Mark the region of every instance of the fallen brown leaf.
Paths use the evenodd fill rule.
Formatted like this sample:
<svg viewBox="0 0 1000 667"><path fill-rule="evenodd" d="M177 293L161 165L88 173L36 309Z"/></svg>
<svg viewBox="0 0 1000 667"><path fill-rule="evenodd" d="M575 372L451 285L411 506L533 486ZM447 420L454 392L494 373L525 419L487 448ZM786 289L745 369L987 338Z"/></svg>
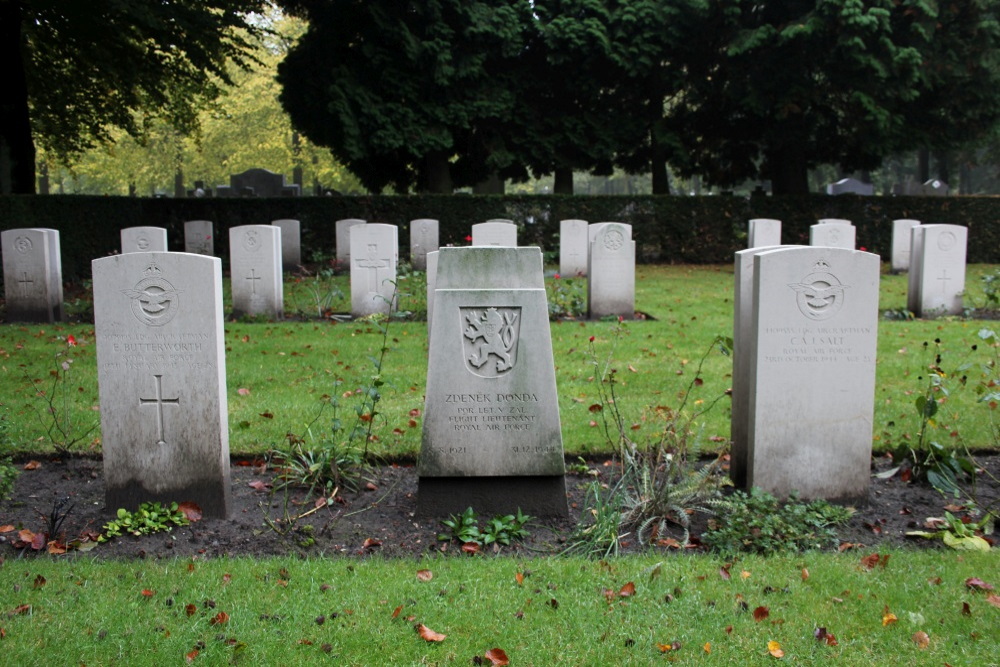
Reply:
<svg viewBox="0 0 1000 667"><path fill-rule="evenodd" d="M433 631L425 625L421 623L414 626L416 631L421 638L429 642L438 642L443 641L446 637L446 635Z"/></svg>

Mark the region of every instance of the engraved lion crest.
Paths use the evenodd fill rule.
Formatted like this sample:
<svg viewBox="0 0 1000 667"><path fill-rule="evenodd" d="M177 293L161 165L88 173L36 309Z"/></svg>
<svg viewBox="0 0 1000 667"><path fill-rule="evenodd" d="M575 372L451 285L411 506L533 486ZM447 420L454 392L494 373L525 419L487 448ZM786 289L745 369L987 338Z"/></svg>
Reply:
<svg viewBox="0 0 1000 667"><path fill-rule="evenodd" d="M492 307L484 310L477 308L462 308L463 322L464 356L467 366L471 372L482 377L496 377L509 371L515 366L520 320L520 308L500 308ZM496 363L489 363L493 357Z"/></svg>

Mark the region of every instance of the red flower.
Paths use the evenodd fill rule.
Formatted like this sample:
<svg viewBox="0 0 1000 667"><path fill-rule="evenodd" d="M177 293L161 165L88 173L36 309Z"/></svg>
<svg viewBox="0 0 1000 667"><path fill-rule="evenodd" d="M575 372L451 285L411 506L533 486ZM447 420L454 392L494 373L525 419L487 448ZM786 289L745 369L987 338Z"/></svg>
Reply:
<svg viewBox="0 0 1000 667"><path fill-rule="evenodd" d="M867 251L867 248L862 246L862 247L859 248L860 251Z"/></svg>
<svg viewBox="0 0 1000 667"><path fill-rule="evenodd" d="M77 345L77 342L75 338L71 333L69 336L68 334L66 341L69 346L73 347Z"/></svg>
<svg viewBox="0 0 1000 667"><path fill-rule="evenodd" d="M561 277L559 273L555 273L557 274L554 274L554 279L558 280Z"/></svg>
<svg viewBox="0 0 1000 667"><path fill-rule="evenodd" d="M468 235L465 237L465 241L470 242L472 241L472 236L470 235Z"/></svg>

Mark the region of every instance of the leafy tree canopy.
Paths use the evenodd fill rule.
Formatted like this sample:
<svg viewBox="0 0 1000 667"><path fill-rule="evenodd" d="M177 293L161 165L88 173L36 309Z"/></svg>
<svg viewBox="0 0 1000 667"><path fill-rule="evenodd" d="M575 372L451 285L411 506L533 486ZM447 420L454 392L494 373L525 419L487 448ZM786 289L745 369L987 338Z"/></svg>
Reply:
<svg viewBox="0 0 1000 667"><path fill-rule="evenodd" d="M228 64L251 65L251 37L262 29L252 22L252 15L266 6L266 0L165 0L158 2L122 2L118 0L0 0L0 57L7 65L13 82L0 109L0 146L9 165L10 177L3 190L34 192L34 140L60 156L69 156L113 136L113 128L120 128L133 135L142 135L143 127L134 111L163 114L175 127L189 129L195 123L199 101L214 98L229 79Z"/></svg>

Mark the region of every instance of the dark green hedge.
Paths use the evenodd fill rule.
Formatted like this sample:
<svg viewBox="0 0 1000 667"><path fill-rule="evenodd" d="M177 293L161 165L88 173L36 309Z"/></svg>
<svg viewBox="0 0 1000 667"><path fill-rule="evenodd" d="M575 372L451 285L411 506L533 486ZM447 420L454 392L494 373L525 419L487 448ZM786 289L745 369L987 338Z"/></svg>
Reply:
<svg viewBox="0 0 1000 667"><path fill-rule="evenodd" d="M216 253L224 259L228 254L228 228L239 225L264 224L278 218L296 218L302 222L304 256L308 261L310 250L333 255L336 219L356 218L399 225L402 257L408 256L408 221L418 218L437 218L441 223L441 244L464 244L472 224L494 218L507 218L519 223L519 243L539 246L546 251L558 251L559 220L574 218L595 222L620 221L632 224L640 262L683 263L730 263L734 252L745 247L747 221L752 218L782 219L784 243L808 243L808 227L818 219L831 217L851 219L857 228L857 245L888 257L891 240L891 220L910 217L928 223L948 223L969 226L969 261L973 263L1000 263L1000 197L875 197L810 195L798 197L560 196L547 195L314 197L257 199L158 199L61 195L57 196L0 196L0 228L50 227L61 231L64 276L69 279L90 277L90 259L118 252L120 228L143 225L166 227L172 250L183 250L183 221L206 218L216 224Z"/></svg>

